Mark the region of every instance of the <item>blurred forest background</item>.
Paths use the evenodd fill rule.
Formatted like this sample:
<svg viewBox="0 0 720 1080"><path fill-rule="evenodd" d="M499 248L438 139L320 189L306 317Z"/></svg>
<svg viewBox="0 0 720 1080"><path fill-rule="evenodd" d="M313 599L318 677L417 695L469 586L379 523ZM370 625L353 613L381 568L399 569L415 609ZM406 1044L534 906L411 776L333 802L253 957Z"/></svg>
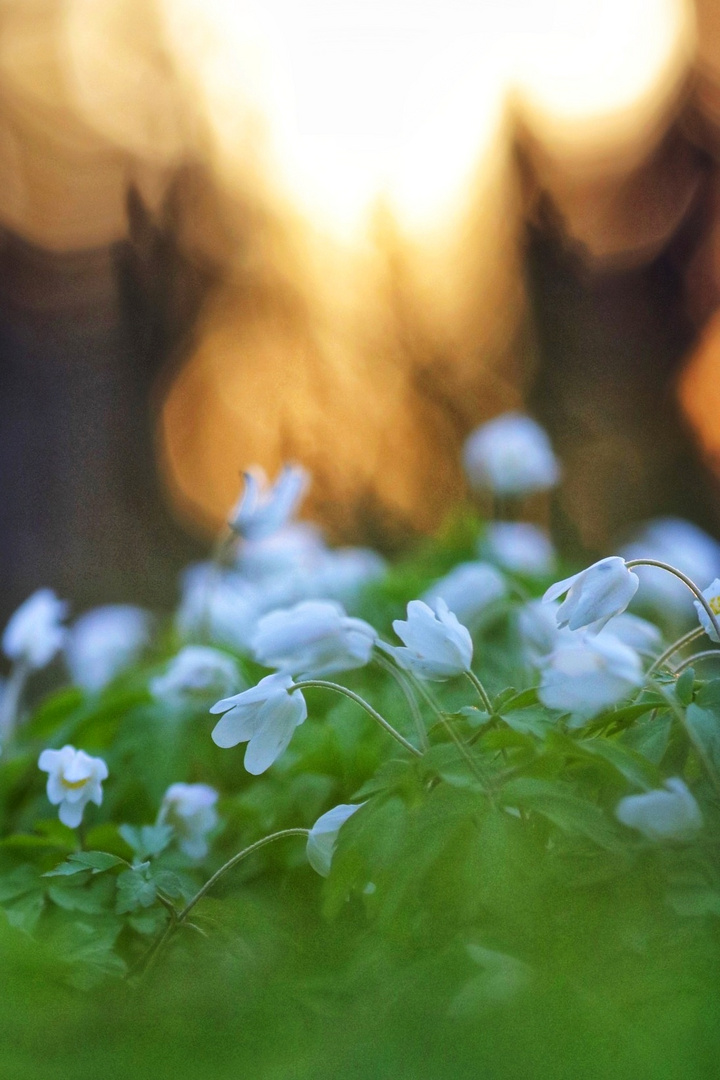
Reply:
<svg viewBox="0 0 720 1080"><path fill-rule="evenodd" d="M53 587L79 608L106 601L172 602L178 568L202 551L239 493L239 470L256 461L274 473L283 460L300 460L315 476L306 510L336 537L395 551L438 524L465 493L458 448L471 428L502 409L524 407L545 424L564 463L566 481L550 507L537 504L565 551L608 552L637 522L656 514L679 514L720 535L720 313L720 10L712 0L607 0L601 5L578 5L576 0L455 0L451 3L191 0L0 0L0 605L5 615L40 584Z"/></svg>

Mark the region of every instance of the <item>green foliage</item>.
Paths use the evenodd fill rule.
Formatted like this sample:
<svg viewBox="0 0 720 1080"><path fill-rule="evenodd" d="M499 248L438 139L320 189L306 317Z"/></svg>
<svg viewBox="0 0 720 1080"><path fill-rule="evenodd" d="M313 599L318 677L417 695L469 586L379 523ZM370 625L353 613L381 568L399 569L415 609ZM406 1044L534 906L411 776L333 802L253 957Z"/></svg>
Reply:
<svg viewBox="0 0 720 1080"><path fill-rule="evenodd" d="M11 1049L5 1069L12 1076L146 1075L231 1078L249 1070L267 1080L395 1077L614 1080L642 1076L705 1080L720 1049L717 1024L720 948L720 680L703 682L690 666L677 679L670 673L584 724L544 708L516 640L514 601L507 601L476 635L477 668L492 697L488 714L464 680L430 686L417 703L428 740L421 758L409 755L352 702L321 689L307 690L309 717L268 773L253 778L242 767L243 746L223 751L209 737L215 719L196 707L176 708L152 700L147 683L160 665L136 666L98 695L65 688L42 701L0 757L0 952L7 1002L0 1029ZM390 639L392 620L440 574L473 555L481 523L464 514L440 538L397 566L361 598L360 613ZM101 807L87 806L85 830L70 830L51 817L36 759L41 750L69 742L105 759L110 770ZM694 838L658 843L618 821L615 811L622 798L662 791L667 777L683 777L698 800L705 825ZM327 880L308 868L302 838L291 836L262 848L221 876L185 918L183 911L205 882L239 851L275 831L310 826L330 807L363 802L341 827ZM157 813L167 786L177 781L211 784L220 794L218 824L204 858L189 857L178 832ZM407 699L388 671L374 665L349 673L343 682L379 710L415 746L421 741ZM251 682L265 672L238 658Z"/></svg>

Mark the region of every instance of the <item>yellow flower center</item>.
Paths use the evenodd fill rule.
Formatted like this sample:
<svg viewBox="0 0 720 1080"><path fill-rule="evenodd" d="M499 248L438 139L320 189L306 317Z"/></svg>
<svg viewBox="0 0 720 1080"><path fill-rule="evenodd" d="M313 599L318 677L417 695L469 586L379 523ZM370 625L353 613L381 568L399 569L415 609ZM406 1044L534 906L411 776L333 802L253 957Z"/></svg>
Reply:
<svg viewBox="0 0 720 1080"><path fill-rule="evenodd" d="M82 787L87 783L89 778L85 778L75 781L67 780L64 776L60 776L60 781L63 787L68 790L76 790Z"/></svg>
<svg viewBox="0 0 720 1080"><path fill-rule="evenodd" d="M711 610L716 615L720 615L720 594L710 598L708 602Z"/></svg>

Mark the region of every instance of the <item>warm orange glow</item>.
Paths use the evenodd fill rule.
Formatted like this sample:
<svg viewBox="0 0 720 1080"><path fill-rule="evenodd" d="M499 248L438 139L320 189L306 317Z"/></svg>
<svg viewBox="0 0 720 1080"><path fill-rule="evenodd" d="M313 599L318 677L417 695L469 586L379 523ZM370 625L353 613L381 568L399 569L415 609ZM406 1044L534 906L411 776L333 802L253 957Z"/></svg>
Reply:
<svg viewBox="0 0 720 1080"><path fill-rule="evenodd" d="M700 344L694 353L690 364L683 374L679 389L681 403L698 437L709 465L716 475L720 476L720 398L720 314L717 314L707 325Z"/></svg>
<svg viewBox="0 0 720 1080"><path fill-rule="evenodd" d="M132 182L150 210L161 208L168 184L183 164L200 164L208 178L208 205L177 214L182 252L222 268L222 284L203 312L192 355L170 393L160 433L173 491L200 521L219 520L237 495L239 468L256 460L272 470L283 456L297 456L316 471L323 514L359 495L386 505L400 518L431 524L461 489L452 441L461 427L520 400L531 363L521 260L523 202L513 152L519 129L536 150L536 170L566 216L569 229L595 254L612 254L627 242L627 224L605 212L602 186L611 175L620 185L659 142L690 64L694 28L690 0L303 0L0 0L0 222L48 248L81 248L110 244L126 231L126 194ZM657 243L693 193L681 176L655 217L637 221L637 248Z"/></svg>

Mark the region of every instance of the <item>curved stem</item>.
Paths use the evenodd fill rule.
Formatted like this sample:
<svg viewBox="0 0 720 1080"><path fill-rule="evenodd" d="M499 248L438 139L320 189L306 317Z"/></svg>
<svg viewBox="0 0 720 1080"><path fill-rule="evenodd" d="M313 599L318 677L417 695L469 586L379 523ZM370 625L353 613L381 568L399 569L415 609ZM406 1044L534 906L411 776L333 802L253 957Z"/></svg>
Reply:
<svg viewBox="0 0 720 1080"><path fill-rule="evenodd" d="M307 836L310 830L306 828L289 828L269 835L255 842L235 855L219 868L190 900L183 909L179 912L158 893L158 899L170 911L170 919L162 934L150 948L143 961L141 973L146 974L155 963L169 941L186 919L194 907L222 876L243 860L266 845L288 836L300 835Z"/></svg>
<svg viewBox="0 0 720 1080"><path fill-rule="evenodd" d="M402 669L386 657L383 653L377 652L375 656L375 661L396 680L402 691L412 715L418 737L423 750L427 749L429 745L426 730L416 697L413 692L412 685Z"/></svg>
<svg viewBox="0 0 720 1080"><path fill-rule="evenodd" d="M695 596L706 612L717 637L717 641L720 642L720 624L709 603L695 583L688 577L672 565L654 559L636 559L625 562L628 569L641 565L652 566L663 569L679 578Z"/></svg>
<svg viewBox="0 0 720 1080"><path fill-rule="evenodd" d="M697 627L682 636L660 654L648 670L647 674L651 675L657 670L678 651L686 645L697 639L705 634L705 629L701 627Z"/></svg>
<svg viewBox="0 0 720 1080"><path fill-rule="evenodd" d="M410 673L409 677L433 711L438 721L446 731L478 781L487 788L486 778L477 762L468 749L464 741L458 736L446 714L441 709L428 689L422 682Z"/></svg>
<svg viewBox="0 0 720 1080"><path fill-rule="evenodd" d="M329 689L339 693L353 701L366 711L374 720L408 751L417 757L423 757L422 752L415 747L406 739L376 710L364 699L353 691L339 684L324 680L315 679L297 681L287 692L291 693L295 690L315 687Z"/></svg>
<svg viewBox="0 0 720 1080"><path fill-rule="evenodd" d="M474 687L485 709L489 715L493 715L493 708L491 700L482 683L472 670L468 669L465 674L468 679Z"/></svg>
<svg viewBox="0 0 720 1080"><path fill-rule="evenodd" d="M255 842L235 855L214 873L182 910L177 917L177 923L181 924L187 917L190 912L199 901L215 884L227 872L250 855L269 844L285 837L299 835L309 836L309 829L297 827L278 831Z"/></svg>
<svg viewBox="0 0 720 1080"><path fill-rule="evenodd" d="M713 649L702 651L694 654L682 661L678 666L673 669L673 674L677 675L691 666L697 661L711 658L720 659L720 649Z"/></svg>

